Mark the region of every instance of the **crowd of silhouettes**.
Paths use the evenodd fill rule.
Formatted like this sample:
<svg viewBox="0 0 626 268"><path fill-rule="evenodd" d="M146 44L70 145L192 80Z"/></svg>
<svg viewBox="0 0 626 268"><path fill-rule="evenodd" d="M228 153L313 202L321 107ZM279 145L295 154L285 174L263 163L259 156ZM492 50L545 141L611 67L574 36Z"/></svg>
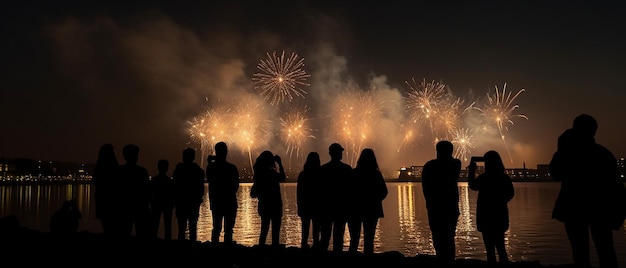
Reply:
<svg viewBox="0 0 626 268"><path fill-rule="evenodd" d="M209 155L206 170L195 163L195 149L184 148L181 161L169 177L169 161L162 159L158 161L158 174L150 178L146 169L138 165L139 147L131 143L123 147L124 164L119 164L112 144L103 144L100 148L93 176L95 188L96 215L107 237L129 237L134 226L137 238L156 238L162 215L164 224L164 239L172 240L172 215L174 211L178 225L178 239L196 241L199 216L205 193L204 186L205 178L208 185L208 198L213 219L211 241L218 244L222 233L224 244L234 244L233 235L238 210L239 172L237 166L227 161L228 147L225 142L217 142L214 148L215 155ZM598 252L600 268L617 267L617 259L611 231L621 228L626 218L626 188L620 180L616 159L609 150L595 142L597 123L592 116L583 114L575 118L573 125L558 138L558 146L549 165L551 176L562 184L551 217L563 223L571 246L575 266L590 267L589 250L589 233ZM330 160L322 165L318 152L309 152L297 179L296 197L297 213L301 221L301 248L307 250L328 251L332 240L332 252L344 252L344 237L347 225L349 237L348 252L357 253L363 233L363 254L375 253L374 240L379 219L384 217L383 202L387 196L388 190L373 149L367 147L361 151L355 167L342 162L344 149L339 143L332 143L328 149ZM437 263L444 267L451 264L456 259L455 236L460 211L458 182L461 171L461 161L453 156L454 148L452 141L442 140L435 145L436 157L426 162L422 171L422 186ZM498 151L489 150L481 158L472 158L469 164L467 178L470 189L478 192L476 207L476 228L482 234L488 262L510 262L505 243L505 235L509 228L508 204L516 193ZM280 156L266 149L258 155L253 165L253 182L249 196L258 200L257 207L261 222L258 245L265 246L271 230L271 246L279 246L283 208L281 185L287 179ZM63 209L56 213L50 224L51 231L74 232L81 215L76 206L69 208L64 205ZM484 161L484 171L477 175L477 162Z"/></svg>

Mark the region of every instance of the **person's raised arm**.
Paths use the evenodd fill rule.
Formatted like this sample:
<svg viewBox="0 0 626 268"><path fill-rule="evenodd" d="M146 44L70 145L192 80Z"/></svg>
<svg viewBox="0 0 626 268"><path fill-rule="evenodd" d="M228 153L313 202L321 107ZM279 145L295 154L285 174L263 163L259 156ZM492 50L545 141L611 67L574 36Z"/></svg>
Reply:
<svg viewBox="0 0 626 268"><path fill-rule="evenodd" d="M468 168L467 177L469 187L473 190L477 190L479 189L479 185L477 179L476 181L475 174L477 165L475 161L470 161Z"/></svg>

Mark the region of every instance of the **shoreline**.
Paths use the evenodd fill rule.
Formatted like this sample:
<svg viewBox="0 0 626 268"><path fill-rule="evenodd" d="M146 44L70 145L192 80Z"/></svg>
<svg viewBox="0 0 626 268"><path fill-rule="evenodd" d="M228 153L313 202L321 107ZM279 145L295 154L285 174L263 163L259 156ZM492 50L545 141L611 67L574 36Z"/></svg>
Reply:
<svg viewBox="0 0 626 268"><path fill-rule="evenodd" d="M192 242L187 240L139 239L132 237L121 240L106 239L101 233L80 232L68 234L57 234L18 227L14 228L3 226L0 235L1 250L4 260L11 263L28 265L37 264L52 265L56 264L68 267L75 267L134 264L146 267L155 266L188 264L193 265L206 265L210 267L248 268L281 267L287 268L314 267L362 267L376 265L392 268L417 267L437 267L434 255L405 256L396 250L368 255L360 253L334 253L330 251L321 252L297 247L251 246L205 242ZM477 267L562 268L574 266L570 264L558 265L544 265L536 261L513 261L506 264L490 264L483 260L471 259L457 259L452 266L464 268Z"/></svg>

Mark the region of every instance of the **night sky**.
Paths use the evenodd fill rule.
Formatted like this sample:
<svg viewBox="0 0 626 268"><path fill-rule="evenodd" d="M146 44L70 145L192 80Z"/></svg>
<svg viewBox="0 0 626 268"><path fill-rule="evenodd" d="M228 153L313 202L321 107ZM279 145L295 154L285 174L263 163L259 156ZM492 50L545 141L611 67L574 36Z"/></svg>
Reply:
<svg viewBox="0 0 626 268"><path fill-rule="evenodd" d="M499 151L509 168L547 164L555 150L557 136L570 126L574 117L584 112L593 115L599 124L596 140L608 148L618 157L626 156L625 130L626 10L616 2L607 3L584 1L356 1L130 1L96 4L89 1L6 1L1 4L2 36L0 83L0 158L26 158L87 163L95 162L100 144L113 143L121 163L121 147L131 142L140 146L140 163L155 175L158 158L179 162L185 147L201 148L200 143L189 134L190 121L212 109L228 107L234 109L243 99L252 98L248 103L262 103L265 130L250 151L231 143L229 158L241 167L245 166L263 150L270 150L291 160L286 164L299 171L303 155L313 150L320 152L323 162L328 161L327 147L336 140L353 152L368 146L374 149L383 170L397 170L400 166L421 165L435 156L432 131L427 121L414 123L415 135L401 147L408 120L404 101L410 89L406 82L436 81L445 84L449 95L480 107L487 102L486 96L506 87L506 94L524 90L513 100L512 123L504 124L505 139L501 140L498 130L475 114L460 116L463 128L474 129L475 140L467 156L480 155L491 149ZM297 54L305 60L303 68L309 75L306 97L277 105L264 104L252 78L258 63L274 51ZM381 99L381 113L366 141L356 147L347 146L330 122L331 105L347 88ZM280 138L280 119L290 109L308 106L312 138L299 147L300 157L288 157L287 148Z"/></svg>

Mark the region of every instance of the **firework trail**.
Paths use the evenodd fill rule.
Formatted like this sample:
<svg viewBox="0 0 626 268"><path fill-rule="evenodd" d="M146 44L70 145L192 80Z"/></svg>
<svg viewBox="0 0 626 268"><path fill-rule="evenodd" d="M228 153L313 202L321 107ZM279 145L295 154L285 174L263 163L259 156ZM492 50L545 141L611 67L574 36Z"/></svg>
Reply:
<svg viewBox="0 0 626 268"><path fill-rule="evenodd" d="M487 93L488 102L484 108L476 107L482 114L486 118L491 121L497 126L501 139L503 142L511 162L513 162L505 137L505 134L508 130L507 124L514 125L513 119L518 117L521 118L528 119L526 115L512 113L520 106L512 103L525 89L521 89L515 94L506 91L506 83L505 83L501 92L499 90L497 86L495 86L495 92L492 94Z"/></svg>
<svg viewBox="0 0 626 268"><path fill-rule="evenodd" d="M316 138L311 134L312 130L310 124L311 119L307 115L309 108L305 106L305 108L301 111L292 111L285 116L280 118L281 123L280 136L282 141L286 144L287 148L286 152L289 156L291 166L291 160L295 152L296 158L300 157L300 149L305 140L311 138Z"/></svg>
<svg viewBox="0 0 626 268"><path fill-rule="evenodd" d="M397 150L397 152L401 152L404 147L411 141L413 140L415 136L414 129L412 128L412 124L404 124L400 125L400 129L401 127L403 134L404 132L404 136L400 145Z"/></svg>
<svg viewBox="0 0 626 268"><path fill-rule="evenodd" d="M471 153L471 149L475 147L473 143L474 137L471 130L467 128L460 128L452 130L452 137L453 137L451 141L455 148L454 157L466 162L468 161L468 157Z"/></svg>
<svg viewBox="0 0 626 268"><path fill-rule="evenodd" d="M260 93L272 106L285 101L290 101L294 99L294 95L300 97L304 98L307 92L299 87L304 86L310 86L305 80L311 76L303 70L304 64L304 59L299 57L296 53L292 53L290 57L286 58L284 50L281 55L277 56L276 51L271 54L267 53L267 60L261 60L257 67L260 72L253 74L253 80L255 83L255 89L260 91Z"/></svg>

